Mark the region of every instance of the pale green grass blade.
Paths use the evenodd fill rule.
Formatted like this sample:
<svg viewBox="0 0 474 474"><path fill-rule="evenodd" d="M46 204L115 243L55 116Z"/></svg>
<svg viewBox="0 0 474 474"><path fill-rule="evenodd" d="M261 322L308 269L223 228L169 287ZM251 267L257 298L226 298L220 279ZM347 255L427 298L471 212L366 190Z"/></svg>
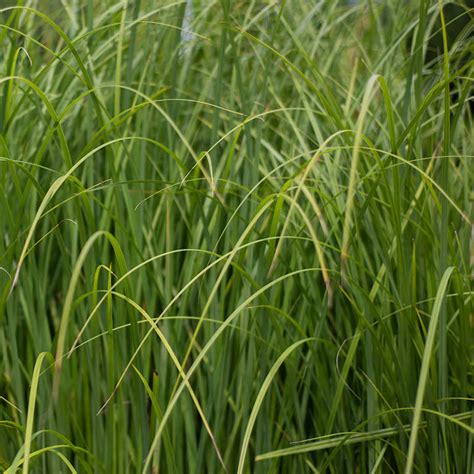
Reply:
<svg viewBox="0 0 474 474"><path fill-rule="evenodd" d="M438 322L442 306L445 299L445 295L450 278L455 268L450 266L444 273L439 285L431 316L423 354L422 363L419 376L414 413L411 428L411 432L406 464L405 473L409 474L413 471L417 440L424 398L428 376L430 363L435 342L436 333L438 326Z"/></svg>

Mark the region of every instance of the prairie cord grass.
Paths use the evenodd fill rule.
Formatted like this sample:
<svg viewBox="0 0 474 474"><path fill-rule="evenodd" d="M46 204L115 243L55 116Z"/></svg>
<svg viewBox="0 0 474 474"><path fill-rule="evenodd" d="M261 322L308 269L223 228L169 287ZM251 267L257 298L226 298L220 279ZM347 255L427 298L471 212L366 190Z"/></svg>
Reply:
<svg viewBox="0 0 474 474"><path fill-rule="evenodd" d="M19 0L0 2L0 467L4 473L202 474L223 473L471 473L473 468L473 226L474 2L430 0L285 0Z"/></svg>

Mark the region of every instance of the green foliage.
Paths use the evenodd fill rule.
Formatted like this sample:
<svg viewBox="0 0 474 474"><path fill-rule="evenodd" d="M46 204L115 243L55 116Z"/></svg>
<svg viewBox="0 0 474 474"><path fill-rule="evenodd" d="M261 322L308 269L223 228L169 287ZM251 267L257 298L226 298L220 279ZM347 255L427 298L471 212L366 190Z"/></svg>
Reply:
<svg viewBox="0 0 474 474"><path fill-rule="evenodd" d="M462 33L452 40L452 19L439 1L400 2L289 1L53 1L22 0L2 3L0 67L0 464L4 472L165 473L254 473L469 472L473 460L472 371L472 183L473 117L468 102L473 87L472 10L460 5Z"/></svg>

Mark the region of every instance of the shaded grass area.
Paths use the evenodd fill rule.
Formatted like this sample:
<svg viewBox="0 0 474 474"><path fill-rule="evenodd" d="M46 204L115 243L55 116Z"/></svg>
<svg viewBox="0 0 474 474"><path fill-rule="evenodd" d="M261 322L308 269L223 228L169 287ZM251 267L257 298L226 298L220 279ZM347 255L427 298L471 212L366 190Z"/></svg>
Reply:
<svg viewBox="0 0 474 474"><path fill-rule="evenodd" d="M211 1L175 2L86 0L69 2L10 1L1 12L0 100L0 465L6 472L195 473L231 472L244 473L468 472L472 467L472 192L473 123L469 100L472 94L472 21L462 22L462 31L453 37L452 18L439 2L361 2L355 7L341 1ZM441 52L433 56L431 38L441 36ZM467 1L461 14L473 18Z"/></svg>

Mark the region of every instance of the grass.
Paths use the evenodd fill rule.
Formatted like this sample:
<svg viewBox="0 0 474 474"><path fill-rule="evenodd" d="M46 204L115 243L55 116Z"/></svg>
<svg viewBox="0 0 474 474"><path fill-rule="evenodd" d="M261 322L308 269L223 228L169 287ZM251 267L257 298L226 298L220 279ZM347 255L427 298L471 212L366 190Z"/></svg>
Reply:
<svg viewBox="0 0 474 474"><path fill-rule="evenodd" d="M473 460L472 363L472 162L474 145L472 107L472 21L455 39L449 36L452 21L439 0L364 2L352 7L346 1L232 1L154 2L150 0L45 2L21 0L1 4L0 103L0 466L4 472L165 473L295 473L470 472ZM427 63L425 53L433 37L444 39L439 57Z"/></svg>

